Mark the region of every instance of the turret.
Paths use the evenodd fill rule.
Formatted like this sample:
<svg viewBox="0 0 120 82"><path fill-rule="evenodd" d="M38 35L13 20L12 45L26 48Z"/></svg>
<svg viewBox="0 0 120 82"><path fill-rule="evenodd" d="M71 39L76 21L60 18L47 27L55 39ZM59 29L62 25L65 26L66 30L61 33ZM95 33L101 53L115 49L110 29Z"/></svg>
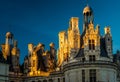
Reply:
<svg viewBox="0 0 120 82"><path fill-rule="evenodd" d="M104 31L105 29L105 40L106 50L109 58L113 58L112 53L112 38L110 30L110 27L105 27Z"/></svg>
<svg viewBox="0 0 120 82"><path fill-rule="evenodd" d="M25 56L24 61L24 65L23 69L24 67L24 71L23 71L26 76L29 71L29 65L28 56Z"/></svg>
<svg viewBox="0 0 120 82"><path fill-rule="evenodd" d="M93 13L92 8L87 5L84 9L83 12L84 17L83 30L83 34L81 36L81 48L85 49L84 50L83 52L85 57L85 60L87 60L91 61L91 58L93 58L93 60L92 61L97 60L99 60L100 54L100 34L99 25L96 26L96 30L94 27L93 20Z"/></svg>
<svg viewBox="0 0 120 82"><path fill-rule="evenodd" d="M13 47L11 52L13 56L14 55L15 55L19 57L20 52L17 46L17 42L18 41L14 40L14 47Z"/></svg>
<svg viewBox="0 0 120 82"><path fill-rule="evenodd" d="M56 52L55 47L55 45L52 41L49 46L50 46L50 54L52 59L55 59Z"/></svg>
<svg viewBox="0 0 120 82"><path fill-rule="evenodd" d="M6 44L13 45L13 34L11 32L7 32L6 35Z"/></svg>
<svg viewBox="0 0 120 82"><path fill-rule="evenodd" d="M59 48L63 48L64 46L65 39L67 36L65 31L61 31L63 32L59 32Z"/></svg>
<svg viewBox="0 0 120 82"><path fill-rule="evenodd" d="M14 43L14 46L11 51L11 58L13 69L14 72L20 72L19 63L20 50L17 48L17 41L15 39L13 43Z"/></svg>
<svg viewBox="0 0 120 82"><path fill-rule="evenodd" d="M14 42L13 35L11 32L7 32L6 34L6 38L5 49L5 55L8 56L10 55L11 46L13 46L13 40Z"/></svg>
<svg viewBox="0 0 120 82"><path fill-rule="evenodd" d="M59 61L58 66L62 66L61 65L64 60L64 51L65 39L67 39L67 36L66 31L63 31L59 32L59 36L58 34L59 38L59 46L58 59L58 63Z"/></svg>
<svg viewBox="0 0 120 82"><path fill-rule="evenodd" d="M72 17L69 22L68 35L68 37L69 49L73 48L77 49L80 48L80 37L79 26L77 25L79 25L78 21L79 23L79 18L77 17Z"/></svg>
<svg viewBox="0 0 120 82"><path fill-rule="evenodd" d="M88 28L88 24L93 23L93 13L92 8L87 5L84 9L83 11L84 19L83 32Z"/></svg>
<svg viewBox="0 0 120 82"><path fill-rule="evenodd" d="M28 46L28 53L30 56L33 52L34 45L31 43L29 43Z"/></svg>
<svg viewBox="0 0 120 82"><path fill-rule="evenodd" d="M70 26L71 30L75 30L79 31L78 24L79 26L79 21L78 23L79 18L77 17L72 17L69 22L69 28Z"/></svg>

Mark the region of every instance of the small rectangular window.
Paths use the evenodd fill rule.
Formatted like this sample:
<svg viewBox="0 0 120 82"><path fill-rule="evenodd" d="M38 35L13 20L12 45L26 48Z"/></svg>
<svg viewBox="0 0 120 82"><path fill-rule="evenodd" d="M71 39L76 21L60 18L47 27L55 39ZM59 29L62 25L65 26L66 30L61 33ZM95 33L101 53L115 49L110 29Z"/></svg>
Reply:
<svg viewBox="0 0 120 82"><path fill-rule="evenodd" d="M82 70L82 82L85 82L85 70Z"/></svg>
<svg viewBox="0 0 120 82"><path fill-rule="evenodd" d="M95 61L96 60L95 55L90 55L89 57L89 61Z"/></svg>
<svg viewBox="0 0 120 82"><path fill-rule="evenodd" d="M89 50L95 50L95 40L89 40Z"/></svg>

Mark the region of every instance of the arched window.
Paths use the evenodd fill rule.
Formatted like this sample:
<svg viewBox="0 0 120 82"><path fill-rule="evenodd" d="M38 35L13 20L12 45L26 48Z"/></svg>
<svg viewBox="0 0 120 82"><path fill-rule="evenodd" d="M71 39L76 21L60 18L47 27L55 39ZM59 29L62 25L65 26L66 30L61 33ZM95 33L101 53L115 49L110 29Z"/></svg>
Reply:
<svg viewBox="0 0 120 82"><path fill-rule="evenodd" d="M89 40L89 50L95 50L95 40Z"/></svg>

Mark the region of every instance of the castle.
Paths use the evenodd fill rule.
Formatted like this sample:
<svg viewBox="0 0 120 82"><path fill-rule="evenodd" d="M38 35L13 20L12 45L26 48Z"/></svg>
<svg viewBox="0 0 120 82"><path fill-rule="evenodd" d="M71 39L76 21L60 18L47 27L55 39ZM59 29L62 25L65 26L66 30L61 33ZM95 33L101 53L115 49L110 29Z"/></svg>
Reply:
<svg viewBox="0 0 120 82"><path fill-rule="evenodd" d="M83 18L84 16L83 25L83 30L84 31L80 32L79 27L79 18L77 17L72 17L69 22L69 26L68 30L59 32L58 37L59 35L59 49L57 50L55 49L55 45L54 43L50 43L50 50L45 50L44 47L45 45L41 43L35 46L32 43L28 44L28 54L24 59L23 67L20 67L19 62L20 51L17 47L17 41L13 39L13 34L9 32L7 33L6 34L6 43L2 45L2 52L4 60L10 65L9 67L10 75L9 80L10 78L10 82L61 82L120 82L120 54L119 50L116 54L113 55L112 39L112 35L110 29L110 27L105 27L104 29L104 33L105 33L102 37L100 34L100 25L94 26L94 20L93 11L91 7L87 5L83 10ZM16 75L17 76L13 76L11 75ZM22 69L22 71L19 70Z"/></svg>

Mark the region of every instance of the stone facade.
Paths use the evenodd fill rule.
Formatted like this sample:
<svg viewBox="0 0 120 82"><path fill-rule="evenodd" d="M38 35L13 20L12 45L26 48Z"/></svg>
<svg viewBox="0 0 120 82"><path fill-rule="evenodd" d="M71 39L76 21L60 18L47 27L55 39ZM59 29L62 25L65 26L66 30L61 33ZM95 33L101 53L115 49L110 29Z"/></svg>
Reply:
<svg viewBox="0 0 120 82"><path fill-rule="evenodd" d="M17 44L12 38L13 36L9 31L6 35L6 41L5 45L2 45L2 51L4 59L6 60L9 58L12 62L8 64L13 67L12 68L12 72L10 68L9 78L11 82L120 82L120 51L117 51L117 53L113 55L112 48L112 35L110 29L110 27L105 27L104 31L105 33L102 37L100 31L100 26L98 25L97 24L95 28L94 21L93 11L92 8L87 5L83 10L83 18L84 16L83 25L83 30L80 34L79 25L79 18L77 17L72 17L69 22L69 27L67 31L63 31L59 32L58 37L59 35L59 47L57 51L56 51L54 42L49 44L50 48L51 49L47 50L44 49L45 45L41 43L37 45L33 45L32 43L28 44L28 55L24 58L24 62L22 66L21 65L22 71L23 72L20 72L19 61L19 49L17 48ZM10 45L14 43L13 47Z"/></svg>
<svg viewBox="0 0 120 82"><path fill-rule="evenodd" d="M1 63L0 61L0 82L8 82L9 78L9 65L5 63Z"/></svg>
<svg viewBox="0 0 120 82"><path fill-rule="evenodd" d="M42 76L42 74L38 74L32 77L27 75L24 79L25 82L31 81L32 82L119 82L120 80L120 55L119 53L115 55L112 54L112 37L110 29L110 27L105 27L104 32L105 30L105 34L102 37L100 34L100 27L98 24L95 29L94 24L93 12L92 8L87 5L84 9L83 12L84 19L83 22L83 31L84 32L80 33L79 26L79 18L77 17L72 17L69 22L69 27L67 31L63 31L59 32L58 37L59 35L59 48L57 54L57 62L55 62L56 64L55 69L50 72L48 72L49 74L49 76Z"/></svg>
<svg viewBox="0 0 120 82"><path fill-rule="evenodd" d="M3 60L6 64L3 63L3 65L0 65L1 69L0 67L0 71L4 71L2 72L6 71L8 75L7 74L7 78L9 78L9 81L12 82L21 82L21 78L20 77L22 74L20 70L20 65L19 61L20 51L17 46L17 42L18 41L14 40L13 34L11 32L7 32L6 35L5 44L2 44L1 46L1 50L2 48L0 55L1 53L1 57L0 60ZM6 69L3 69L4 68ZM0 81L1 82L1 79Z"/></svg>
<svg viewBox="0 0 120 82"><path fill-rule="evenodd" d="M24 66L24 73L28 76L49 76L50 72L54 71L56 67L56 63L55 59L56 51L54 47L54 43L50 43L50 48L49 52L47 49L45 52L44 48L44 44L39 43L37 46L35 46L32 44L28 44L28 56L25 57Z"/></svg>

